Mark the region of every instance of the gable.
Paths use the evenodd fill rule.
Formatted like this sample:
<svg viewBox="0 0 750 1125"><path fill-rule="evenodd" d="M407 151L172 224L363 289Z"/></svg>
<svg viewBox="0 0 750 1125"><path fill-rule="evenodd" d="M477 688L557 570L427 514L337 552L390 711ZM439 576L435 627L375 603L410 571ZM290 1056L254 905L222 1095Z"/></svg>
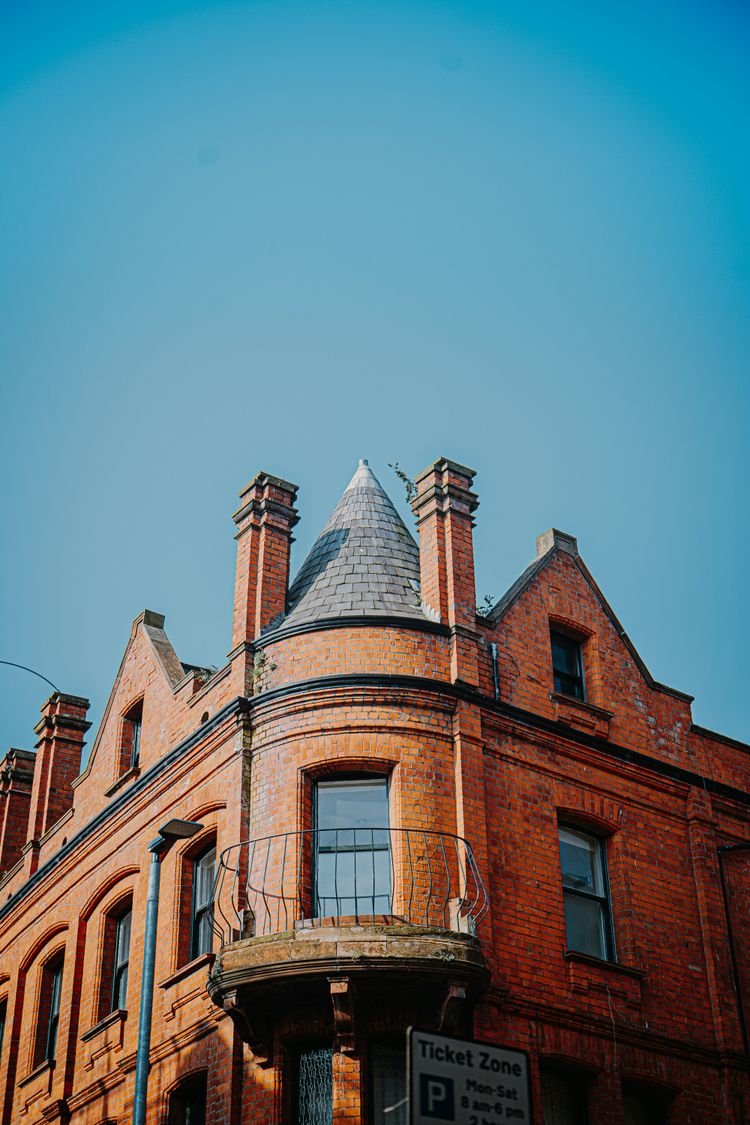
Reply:
<svg viewBox="0 0 750 1125"><path fill-rule="evenodd" d="M186 669L179 660L163 628L164 616L146 609L135 620L85 769L75 784L77 788L84 780L93 786L99 795L109 790L123 773L123 719L142 703L140 747L140 768L146 768L156 760L163 745L162 732L175 706L174 691L186 675Z"/></svg>
<svg viewBox="0 0 750 1125"><path fill-rule="evenodd" d="M670 754L684 751L691 720L689 705L693 698L655 681L579 554L575 538L553 529L538 538L538 558L530 565L493 609L488 618L498 649L501 699L593 734L649 751ZM550 634L552 630L572 639L572 649L579 645L585 700L569 700L564 692L555 691Z"/></svg>

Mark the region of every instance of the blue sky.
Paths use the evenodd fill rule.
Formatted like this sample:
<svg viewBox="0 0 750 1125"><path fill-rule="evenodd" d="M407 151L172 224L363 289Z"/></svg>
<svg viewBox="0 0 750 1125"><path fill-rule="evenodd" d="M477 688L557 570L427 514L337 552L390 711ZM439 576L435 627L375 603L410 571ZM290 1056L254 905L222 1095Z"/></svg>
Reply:
<svg viewBox="0 0 750 1125"><path fill-rule="evenodd" d="M188 662L222 664L230 644L235 493L260 468L300 484L297 566L363 455L409 517L388 461L414 472L443 455L475 467L481 503L475 535L478 595L502 593L533 556L535 535L553 525L578 535L581 552L655 677L696 696L695 721L750 741L747 569L748 395L750 265L749 10L732 3L413 3L240 3L41 3L4 4L0 16L0 134L6 159L0 227L0 351L3 379L2 657L37 668L64 690L89 696L98 722L134 617L146 606L164 613L177 653ZM29 745L46 686L20 672L0 667L0 748Z"/></svg>

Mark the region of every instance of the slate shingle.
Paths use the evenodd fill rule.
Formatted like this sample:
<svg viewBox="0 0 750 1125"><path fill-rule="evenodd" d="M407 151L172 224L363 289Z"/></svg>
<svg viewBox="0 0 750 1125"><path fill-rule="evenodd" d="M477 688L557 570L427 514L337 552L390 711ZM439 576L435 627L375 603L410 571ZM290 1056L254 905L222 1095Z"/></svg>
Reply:
<svg viewBox="0 0 750 1125"><path fill-rule="evenodd" d="M282 629L330 617L396 615L425 620L426 616L419 605L419 547L365 460L361 463L299 571L290 589L287 616L273 627Z"/></svg>

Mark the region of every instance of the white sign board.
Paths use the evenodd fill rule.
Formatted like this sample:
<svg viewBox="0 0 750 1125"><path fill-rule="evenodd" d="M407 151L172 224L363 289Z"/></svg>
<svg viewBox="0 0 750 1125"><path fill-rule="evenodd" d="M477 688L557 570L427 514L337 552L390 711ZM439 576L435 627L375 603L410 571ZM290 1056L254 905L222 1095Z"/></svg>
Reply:
<svg viewBox="0 0 750 1125"><path fill-rule="evenodd" d="M408 1077L410 1125L506 1125L509 1121L531 1125L531 1118L527 1054L523 1052L472 1041L457 1039L412 1029L408 1033Z"/></svg>

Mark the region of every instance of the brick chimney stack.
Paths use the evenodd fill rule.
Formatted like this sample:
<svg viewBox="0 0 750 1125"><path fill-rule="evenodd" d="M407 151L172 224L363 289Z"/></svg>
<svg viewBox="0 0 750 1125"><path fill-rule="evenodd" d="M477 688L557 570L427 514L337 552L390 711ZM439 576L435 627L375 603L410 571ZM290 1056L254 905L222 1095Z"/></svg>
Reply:
<svg viewBox="0 0 750 1125"><path fill-rule="evenodd" d="M10 748L0 763L0 875L11 869L20 858L22 848L26 840L29 817L29 811L34 771L35 752L14 748Z"/></svg>
<svg viewBox="0 0 750 1125"><path fill-rule="evenodd" d="M54 691L42 708L42 718L34 729L38 736L28 824L28 837L30 842L37 841L73 805L72 781L79 775L85 734L91 724L85 719L90 704L87 699Z"/></svg>
<svg viewBox="0 0 750 1125"><path fill-rule="evenodd" d="M238 544L233 625L232 652L244 643L252 643L264 628L286 611L292 537L291 532L299 518L294 505L297 492L296 485L262 472L255 476L240 495L242 505L233 517L238 529L236 537Z"/></svg>
<svg viewBox="0 0 750 1125"><path fill-rule="evenodd" d="M420 546L421 600L439 615L441 621L450 627L452 634L452 675L454 680L475 685L478 681L476 642L476 601L472 529L474 512L478 505L477 495L470 490L476 472L444 458L436 461L416 477L417 493L411 504L419 527Z"/></svg>

